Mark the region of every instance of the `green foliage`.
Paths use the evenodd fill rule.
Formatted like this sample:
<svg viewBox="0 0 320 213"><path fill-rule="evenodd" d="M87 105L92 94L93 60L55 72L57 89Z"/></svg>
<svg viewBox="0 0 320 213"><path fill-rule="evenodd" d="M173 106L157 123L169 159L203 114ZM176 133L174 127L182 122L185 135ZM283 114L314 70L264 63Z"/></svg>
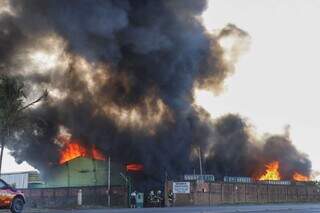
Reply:
<svg viewBox="0 0 320 213"><path fill-rule="evenodd" d="M25 99L25 95L23 90L24 86L22 82L18 79L14 77L10 77L5 75L0 75L0 130L2 131L7 128L14 124L15 121L19 115L20 110L23 106L24 101Z"/></svg>

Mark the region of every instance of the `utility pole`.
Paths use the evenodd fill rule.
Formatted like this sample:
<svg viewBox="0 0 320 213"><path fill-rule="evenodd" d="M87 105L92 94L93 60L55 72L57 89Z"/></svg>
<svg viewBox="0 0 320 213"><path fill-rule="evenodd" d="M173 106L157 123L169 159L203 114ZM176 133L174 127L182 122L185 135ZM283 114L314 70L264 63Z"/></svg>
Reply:
<svg viewBox="0 0 320 213"><path fill-rule="evenodd" d="M201 149L199 146L198 151L199 161L200 173L201 181L203 179L203 175L202 164Z"/></svg>
<svg viewBox="0 0 320 213"><path fill-rule="evenodd" d="M166 169L165 171L165 183L167 183L168 179L168 174Z"/></svg>
<svg viewBox="0 0 320 213"><path fill-rule="evenodd" d="M108 162L108 205L109 209L111 205L110 195L110 191L111 179L111 158L109 155Z"/></svg>
<svg viewBox="0 0 320 213"><path fill-rule="evenodd" d="M128 206L130 206L130 200L131 188L131 184L129 178L121 172L120 171L120 176L124 179L128 188L128 197L127 198Z"/></svg>

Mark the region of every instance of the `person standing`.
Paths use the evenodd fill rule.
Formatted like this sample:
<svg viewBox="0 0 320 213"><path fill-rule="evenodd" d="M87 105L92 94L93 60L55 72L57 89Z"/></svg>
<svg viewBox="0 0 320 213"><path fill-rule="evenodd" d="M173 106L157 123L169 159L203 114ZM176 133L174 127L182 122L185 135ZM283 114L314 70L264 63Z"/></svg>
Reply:
<svg viewBox="0 0 320 213"><path fill-rule="evenodd" d="M136 208L136 195L137 195L135 191L131 193L130 196L130 208Z"/></svg>
<svg viewBox="0 0 320 213"><path fill-rule="evenodd" d="M172 207L174 202L174 195L172 191L173 190L169 190L168 195L168 201L169 207Z"/></svg>

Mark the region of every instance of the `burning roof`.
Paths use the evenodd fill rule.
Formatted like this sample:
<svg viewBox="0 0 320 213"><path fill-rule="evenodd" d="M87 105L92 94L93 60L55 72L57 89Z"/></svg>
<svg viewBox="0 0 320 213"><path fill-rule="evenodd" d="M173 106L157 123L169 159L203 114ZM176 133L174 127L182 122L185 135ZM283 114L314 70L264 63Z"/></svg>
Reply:
<svg viewBox="0 0 320 213"><path fill-rule="evenodd" d="M90 148L87 148L82 145L78 142L74 142L73 140L73 142L66 144L65 147L61 150L59 163L62 164L79 157L84 157L91 158L95 160L102 160L102 161L106 160L106 158L104 154L96 148L94 146Z"/></svg>

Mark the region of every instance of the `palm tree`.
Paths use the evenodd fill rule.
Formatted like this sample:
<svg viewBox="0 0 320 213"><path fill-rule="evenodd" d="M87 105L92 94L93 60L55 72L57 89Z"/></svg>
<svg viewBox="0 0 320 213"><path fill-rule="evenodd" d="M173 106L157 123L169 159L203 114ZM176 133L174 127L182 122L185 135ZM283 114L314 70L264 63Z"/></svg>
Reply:
<svg viewBox="0 0 320 213"><path fill-rule="evenodd" d="M4 148L7 140L10 136L10 130L18 124L21 118L23 110L27 109L34 104L40 101L47 96L47 90L37 99L31 102L32 103L25 104L26 96L24 92L24 85L18 78L5 75L0 75L0 142L1 146L0 157L0 173L1 175L2 161Z"/></svg>

